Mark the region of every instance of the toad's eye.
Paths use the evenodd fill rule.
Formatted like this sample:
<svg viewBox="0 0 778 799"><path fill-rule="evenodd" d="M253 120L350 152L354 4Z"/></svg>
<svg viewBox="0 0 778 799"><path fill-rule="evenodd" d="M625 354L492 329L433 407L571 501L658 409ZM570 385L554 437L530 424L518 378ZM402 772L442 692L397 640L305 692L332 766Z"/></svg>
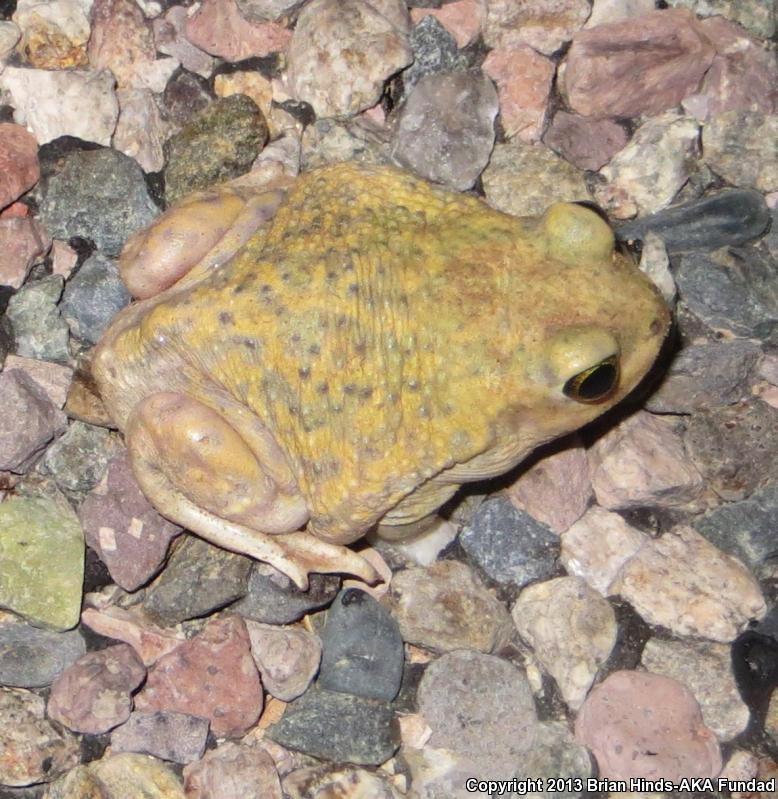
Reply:
<svg viewBox="0 0 778 799"><path fill-rule="evenodd" d="M611 356L568 379L563 388L563 393L573 400L584 403L596 403L607 399L617 385L619 377L619 358L615 354Z"/></svg>

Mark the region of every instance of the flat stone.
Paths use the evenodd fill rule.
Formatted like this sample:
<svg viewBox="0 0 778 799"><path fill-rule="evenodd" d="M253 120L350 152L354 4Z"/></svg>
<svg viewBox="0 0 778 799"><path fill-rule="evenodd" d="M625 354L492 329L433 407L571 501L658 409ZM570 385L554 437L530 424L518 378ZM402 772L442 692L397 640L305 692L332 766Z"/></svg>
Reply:
<svg viewBox="0 0 778 799"><path fill-rule="evenodd" d="M111 749L113 753L132 752L151 755L161 759L178 763L190 763L201 758L205 750L209 724L206 719L196 716L167 711L160 711L148 713L137 711L131 714L125 723L114 729L111 735Z"/></svg>
<svg viewBox="0 0 778 799"><path fill-rule="evenodd" d="M88 767L91 773L97 780L99 785L107 794L106 799L126 799L131 796L143 797L143 799L186 799L180 780L169 766L154 758L146 755L130 753L120 753L94 762Z"/></svg>
<svg viewBox="0 0 778 799"><path fill-rule="evenodd" d="M57 408L63 408L67 395L73 376L73 368L47 361L8 355L5 361L4 371L9 372L15 369L23 372L33 379Z"/></svg>
<svg viewBox="0 0 778 799"><path fill-rule="evenodd" d="M393 786L388 775L384 776L379 772L373 772L363 769L335 764L325 764L296 770L284 776L283 781L284 794L291 799L324 799L331 796L336 796L343 799L358 799L362 797L373 799L402 799L402 795Z"/></svg>
<svg viewBox="0 0 778 799"><path fill-rule="evenodd" d="M619 20L574 33L560 87L573 111L585 116L602 117L622 117L651 116L678 105L684 98L697 90L703 76L713 61L715 50L701 28L699 21L686 9L655 11L641 15L637 24L634 19Z"/></svg>
<svg viewBox="0 0 778 799"><path fill-rule="evenodd" d="M402 677L404 657L403 642L397 622L382 605L365 592L355 588L342 590L327 611L325 627L321 630L322 656L318 685L322 688L372 699L390 701L398 694Z"/></svg>
<svg viewBox="0 0 778 799"><path fill-rule="evenodd" d="M511 624L507 609L477 578L465 564L455 561L439 561L426 568L410 568L396 574L390 585L386 601L399 625L403 640L430 649L444 652L459 649L470 649L488 652L493 651L504 641Z"/></svg>
<svg viewBox="0 0 778 799"><path fill-rule="evenodd" d="M654 0L593 0L591 14L584 27L591 28L601 25L634 18L655 10L656 6Z"/></svg>
<svg viewBox="0 0 778 799"><path fill-rule="evenodd" d="M411 21L416 24L427 15L431 15L438 19L454 37L459 48L464 48L476 40L485 22L487 5L485 0L454 0L438 8L411 8Z"/></svg>
<svg viewBox="0 0 778 799"><path fill-rule="evenodd" d="M63 291L63 279L59 276L49 276L25 285L10 298L6 312L6 318L10 323L15 343L14 353L24 357L61 362L67 362L70 357L68 346L69 330L66 322L61 317L57 307L57 303Z"/></svg>
<svg viewBox="0 0 778 799"><path fill-rule="evenodd" d="M594 689L579 713L576 723L576 738L591 749L598 763L600 775L608 779L661 778L676 782L685 777L715 777L721 769L722 760L715 734L704 725L699 707L690 690L673 679L655 674L632 671L616 671Z"/></svg>
<svg viewBox="0 0 778 799"><path fill-rule="evenodd" d="M38 144L35 138L22 126L9 123L0 123L0 209L12 203L36 184L41 176L37 156Z"/></svg>
<svg viewBox="0 0 778 799"><path fill-rule="evenodd" d="M530 646L543 668L554 678L567 705L574 711L581 706L600 668L610 655L615 644L618 630L614 611L608 602L582 579L575 577L562 577L532 585L522 591L512 610L512 616L518 632Z"/></svg>
<svg viewBox="0 0 778 799"><path fill-rule="evenodd" d="M469 559L491 579L502 585L521 587L535 580L547 578L555 571L559 545L558 537L549 528L518 508L507 497L497 497L480 504L469 523L462 531L459 540Z"/></svg>
<svg viewBox="0 0 778 799"><path fill-rule="evenodd" d="M770 0L739 0L736 4L726 0L668 0L668 4L673 7L680 7L689 9L699 16L706 17L721 15L735 21L758 36L765 38L772 37L776 29L775 9Z"/></svg>
<svg viewBox="0 0 778 799"><path fill-rule="evenodd" d="M78 631L56 632L44 630L19 622L5 622L0 625L0 685L27 688L35 688L48 686L58 678L66 667L86 652L85 641Z"/></svg>
<svg viewBox="0 0 778 799"><path fill-rule="evenodd" d="M10 497L0 504L0 606L13 610L34 625L56 630L67 630L78 624L83 580L84 543L82 531L74 514L54 501L34 498ZM58 555L52 559L53 551Z"/></svg>
<svg viewBox="0 0 778 799"><path fill-rule="evenodd" d="M369 164L386 164L391 163L389 144L381 137L376 136L362 125L350 123L342 123L332 119L321 119L306 127L301 140L301 169L305 171L321 166L342 161L356 161Z"/></svg>
<svg viewBox="0 0 778 799"><path fill-rule="evenodd" d="M320 758L363 765L377 765L387 760L396 750L398 744L394 730L392 709L389 703L332 691L319 689L310 690L288 705L282 719L266 729L266 736L283 746Z"/></svg>
<svg viewBox="0 0 778 799"><path fill-rule="evenodd" d="M153 27L155 47L159 52L169 55L176 59L184 69L206 78L210 77L215 65L215 59L187 39L185 33L188 16L186 7L176 5L169 8L165 14L153 20Z"/></svg>
<svg viewBox="0 0 778 799"><path fill-rule="evenodd" d="M170 126L163 117L157 97L147 88L129 88L117 90L117 97L120 107L120 113L113 139L113 145L117 150L134 159L146 173L162 171L165 163L163 145L169 134Z"/></svg>
<svg viewBox="0 0 778 799"><path fill-rule="evenodd" d="M559 110L554 116L543 137L543 142L569 162L580 169L596 171L609 162L627 143L628 137L624 128L612 120L602 119L593 119Z"/></svg>
<svg viewBox="0 0 778 799"><path fill-rule="evenodd" d="M66 669L52 687L47 706L47 715L72 731L96 735L103 733L126 721L130 715L132 703L131 694L143 682L147 671L132 648L126 644L122 643L83 655Z"/></svg>
<svg viewBox="0 0 778 799"><path fill-rule="evenodd" d="M89 3L78 0L19 0L12 18L19 27L22 37L18 48L27 64L40 69L61 70L88 66L86 47L90 36Z"/></svg>
<svg viewBox="0 0 778 799"><path fill-rule="evenodd" d="M235 615L224 615L210 621L200 633L157 661L149 671L145 686L136 697L136 709L149 711L164 710L196 715L209 719L214 735L221 737L240 736L253 726L259 717L263 702L260 680L250 652L249 635L241 618Z"/></svg>
<svg viewBox="0 0 778 799"><path fill-rule="evenodd" d="M522 759L522 767L521 776L545 779L563 779L562 785L556 784L562 790L540 792L529 794L540 799L544 797L559 799L577 799L582 794L575 788L578 780L586 780L594 772L592 759L587 749L575 740L566 722L548 721L536 725L535 739L533 747Z"/></svg>
<svg viewBox="0 0 778 799"><path fill-rule="evenodd" d="M765 615L765 605L758 583L741 562L717 549L691 527L678 527L657 539L649 539L623 567L608 589L612 595L622 595L648 623L663 625L680 636L698 636L721 642L730 642L743 631L751 619L759 619Z"/></svg>
<svg viewBox="0 0 778 799"><path fill-rule="evenodd" d="M459 52L456 41L441 22L432 16L426 16L410 29L409 42L413 56L413 63L402 72L404 92L407 95L423 75L468 68L469 60L464 54Z"/></svg>
<svg viewBox="0 0 778 799"><path fill-rule="evenodd" d="M175 129L180 129L189 123L195 116L206 108L214 99L214 94L212 89L204 79L192 73L183 70L171 78L162 96L162 103L165 117Z"/></svg>
<svg viewBox="0 0 778 799"><path fill-rule="evenodd" d="M0 284L14 288L18 288L23 284L33 265L41 260L49 250L52 241L45 229L37 220L30 217L11 217L9 218L0 218L0 278Z"/></svg>
<svg viewBox="0 0 778 799"><path fill-rule="evenodd" d="M273 759L261 746L225 742L210 750L198 761L185 766L183 773L185 790L187 799L260 799L283 799L279 778Z"/></svg>
<svg viewBox="0 0 778 799"><path fill-rule="evenodd" d="M78 255L74 249L69 246L66 242L54 239L52 243L50 254L52 265L52 274L62 276L65 280L70 276L78 261Z"/></svg>
<svg viewBox="0 0 778 799"><path fill-rule="evenodd" d="M293 13L302 5L303 0L237 0L237 4L243 16L250 21L272 21Z"/></svg>

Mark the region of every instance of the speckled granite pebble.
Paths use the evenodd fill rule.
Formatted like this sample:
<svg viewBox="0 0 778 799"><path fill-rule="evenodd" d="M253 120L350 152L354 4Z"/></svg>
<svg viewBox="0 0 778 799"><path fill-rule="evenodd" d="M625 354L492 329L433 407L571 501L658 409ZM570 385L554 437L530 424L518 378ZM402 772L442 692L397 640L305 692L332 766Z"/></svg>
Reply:
<svg viewBox="0 0 778 799"><path fill-rule="evenodd" d="M279 778L272 758L266 751L258 746L242 745L232 742L226 742L206 752L202 759L188 765L184 769L184 783L187 799L256 799L283 799Z"/></svg>
<svg viewBox="0 0 778 799"><path fill-rule="evenodd" d="M453 37L439 21L431 16L427 16L412 27L409 37L409 41L413 54L413 63L402 72L402 77L406 96L424 75L466 68L468 60L464 54L460 53Z"/></svg>

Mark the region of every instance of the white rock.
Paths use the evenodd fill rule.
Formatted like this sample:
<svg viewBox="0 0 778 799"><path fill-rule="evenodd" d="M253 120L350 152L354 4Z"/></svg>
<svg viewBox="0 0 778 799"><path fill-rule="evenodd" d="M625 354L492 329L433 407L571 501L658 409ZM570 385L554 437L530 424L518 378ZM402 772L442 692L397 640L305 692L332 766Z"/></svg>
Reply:
<svg viewBox="0 0 778 799"><path fill-rule="evenodd" d="M2 63L12 52L21 36L21 31L16 23L9 21L0 21L0 68L2 67Z"/></svg>
<svg viewBox="0 0 778 799"><path fill-rule="evenodd" d="M655 10L655 0L594 0L591 14L584 27L589 28L629 18L636 17Z"/></svg>
<svg viewBox="0 0 778 799"><path fill-rule="evenodd" d="M648 276L661 293L668 305L672 305L675 299L677 290L674 278L670 269L669 258L663 239L655 232L649 231L644 238L639 267L641 271Z"/></svg>

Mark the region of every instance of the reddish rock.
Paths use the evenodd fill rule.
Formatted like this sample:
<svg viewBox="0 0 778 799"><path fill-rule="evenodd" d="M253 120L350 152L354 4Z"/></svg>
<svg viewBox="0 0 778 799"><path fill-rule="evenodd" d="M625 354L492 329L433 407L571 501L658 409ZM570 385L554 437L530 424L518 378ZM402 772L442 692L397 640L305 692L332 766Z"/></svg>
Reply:
<svg viewBox="0 0 778 799"><path fill-rule="evenodd" d="M0 123L0 208L7 206L35 185L39 179L40 173L37 154L38 144L34 137L22 126L10 123Z"/></svg>
<svg viewBox="0 0 778 799"><path fill-rule="evenodd" d="M212 732L218 737L240 736L256 723L262 710L262 689L258 673L251 655L249 635L242 619L236 615L225 615L210 621L202 632L159 660L149 672L145 687L136 698L136 707L140 710L169 710L204 717L210 720Z"/></svg>
<svg viewBox="0 0 778 799"><path fill-rule="evenodd" d="M179 763L188 763L199 759L204 753L209 727L208 721L202 717L167 711L147 712L137 711L132 713L125 723L113 730L111 737L111 752L133 752L151 755L158 758Z"/></svg>
<svg viewBox="0 0 778 799"><path fill-rule="evenodd" d="M567 57L566 66L560 86L572 109L585 116L602 117L630 117L655 114L673 107L698 89L701 79L713 61L715 50L695 16L684 8L652 12L636 18L599 26L576 33Z"/></svg>
<svg viewBox="0 0 778 799"><path fill-rule="evenodd" d="M0 219L21 218L30 216L30 210L28 205L20 201L16 201L2 209L0 212Z"/></svg>
<svg viewBox="0 0 778 799"><path fill-rule="evenodd" d="M73 368L61 364L13 355L8 355L5 361L4 371L10 371L17 368L29 375L44 391L54 405L60 409L64 406L73 374Z"/></svg>
<svg viewBox="0 0 778 799"><path fill-rule="evenodd" d="M185 792L188 799L246 799L250 797L263 797L263 799L282 799L283 795L273 759L266 751L258 746L245 746L227 741L215 749L208 751L202 759L185 767L183 772Z"/></svg>
<svg viewBox="0 0 778 799"><path fill-rule="evenodd" d="M207 78L213 70L215 63L214 58L190 42L185 36L186 23L188 19L187 9L183 6L175 5L168 10L163 16L156 18L153 22L153 28L156 47L159 51L177 59L185 69Z"/></svg>
<svg viewBox="0 0 778 799"><path fill-rule="evenodd" d="M52 274L61 276L67 279L78 262L78 255L66 242L55 239L52 243L50 255L52 260Z"/></svg>
<svg viewBox="0 0 778 799"><path fill-rule="evenodd" d="M543 138L543 142L572 164L582 169L596 171L609 162L611 158L627 144L628 137L624 128L611 120L601 119L593 119L559 110L555 115Z"/></svg>
<svg viewBox="0 0 778 799"><path fill-rule="evenodd" d="M608 779L665 779L676 782L685 777L716 777L723 766L716 735L704 725L700 709L690 690L673 679L655 674L632 671L619 671L612 674L593 690L580 710L576 723L576 738L593 752L598 764L600 775Z"/></svg>
<svg viewBox="0 0 778 799"><path fill-rule="evenodd" d="M104 479L86 498L79 508L79 516L88 545L97 552L118 585L132 592L150 580L162 566L171 540L181 532L180 528L157 513L142 493L132 472L128 454L124 451L110 462Z"/></svg>
<svg viewBox="0 0 778 799"><path fill-rule="evenodd" d="M444 5L439 8L411 8L411 19L414 25L428 15L433 15L454 37L459 48L465 47L473 42L478 37L485 22L487 4L486 0L455 0Z"/></svg>
<svg viewBox="0 0 778 799"><path fill-rule="evenodd" d="M185 36L192 44L210 54L221 57L228 61L239 61L247 58L266 56L274 52L285 52L292 37L291 31L274 22L250 22L244 18L234 0L204 0L198 11L187 22L185 28Z"/></svg>
<svg viewBox="0 0 778 799"><path fill-rule="evenodd" d="M0 219L0 284L18 288L22 285L34 263L47 253L51 245L51 239L38 221L30 217L12 217Z"/></svg>
<svg viewBox="0 0 778 799"><path fill-rule="evenodd" d="M93 734L101 734L126 721L131 711L131 694L145 678L146 670L132 648L125 644L119 644L86 654L69 666L52 686L47 708L48 716L74 731Z"/></svg>
<svg viewBox="0 0 778 799"><path fill-rule="evenodd" d="M500 111L503 128L508 139L517 134L524 141L533 142L538 140L542 132L548 98L555 69L554 63L528 46L497 48L490 52L483 64L483 69L496 83L500 100Z"/></svg>

